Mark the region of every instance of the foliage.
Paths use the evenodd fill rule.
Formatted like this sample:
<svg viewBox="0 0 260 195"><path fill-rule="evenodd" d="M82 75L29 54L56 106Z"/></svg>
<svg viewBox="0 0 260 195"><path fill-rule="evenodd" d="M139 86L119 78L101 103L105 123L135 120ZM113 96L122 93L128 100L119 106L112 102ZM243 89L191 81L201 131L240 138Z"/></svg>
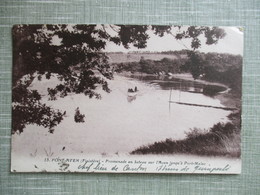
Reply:
<svg viewBox="0 0 260 195"><path fill-rule="evenodd" d="M22 133L26 125L30 124L34 124L48 128L50 133L53 133L54 127L58 125L62 120L66 112L63 113L58 110L55 110L45 104L40 103L41 97L39 93L35 90L29 90L26 84L19 83L18 85L13 88L13 102L12 116L13 120L12 127L12 133Z"/></svg>
<svg viewBox="0 0 260 195"><path fill-rule="evenodd" d="M164 58L160 60L152 60L144 59L142 56L141 59L139 62L133 62L114 64L113 66L115 67L115 71L121 72L124 71L128 71L133 73L138 72L150 74L158 74L163 72L166 73L180 73L181 71L181 65L182 67L185 63L187 59L186 58L174 59Z"/></svg>
<svg viewBox="0 0 260 195"><path fill-rule="evenodd" d="M242 81L242 56L238 55L222 54L213 53L212 53L205 54L204 77L203 79L204 79L208 81L215 82L219 82L227 85L232 89L234 93L240 96L242 91L241 87Z"/></svg>
<svg viewBox="0 0 260 195"><path fill-rule="evenodd" d="M195 52L191 51L192 52L188 52L188 59L184 66L182 66L182 70L186 72L190 72L192 74L194 79L198 79L203 73L204 71L204 65L205 63L202 57L199 52Z"/></svg>
<svg viewBox="0 0 260 195"><path fill-rule="evenodd" d="M79 107L77 107L77 109L75 111L74 119L76 123L81 123L85 122L84 117L85 119L85 115L80 113Z"/></svg>
<svg viewBox="0 0 260 195"><path fill-rule="evenodd" d="M32 74L37 71L38 74L55 73L59 75L61 80L65 82L62 89L66 92L73 90L77 93L84 93L87 95L96 95L92 93L96 83L101 84L108 92L107 82L99 76L95 75L94 70L96 70L106 78L111 79L112 75L107 59L107 55L97 52L105 47L107 35L100 30L95 30L95 25L79 25L75 26L71 29L66 25L18 25L13 27L14 39L14 69L15 67L13 85L25 74ZM61 44L55 44L53 43L55 39L61 40ZM101 40L91 35L101 36ZM76 73L74 69L78 70ZM88 84L84 87L82 86Z"/></svg>

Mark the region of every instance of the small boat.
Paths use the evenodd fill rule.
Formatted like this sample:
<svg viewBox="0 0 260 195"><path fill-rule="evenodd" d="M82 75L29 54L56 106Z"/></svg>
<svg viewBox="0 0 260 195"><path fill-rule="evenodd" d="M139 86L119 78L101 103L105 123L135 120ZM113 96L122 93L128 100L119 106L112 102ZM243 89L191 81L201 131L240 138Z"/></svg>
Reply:
<svg viewBox="0 0 260 195"><path fill-rule="evenodd" d="M137 87L133 88L135 89L129 88L127 92L129 93L127 93L129 97L133 97L137 95L138 91Z"/></svg>
<svg viewBox="0 0 260 195"><path fill-rule="evenodd" d="M134 97L137 96L138 92L129 92L126 94L130 97Z"/></svg>

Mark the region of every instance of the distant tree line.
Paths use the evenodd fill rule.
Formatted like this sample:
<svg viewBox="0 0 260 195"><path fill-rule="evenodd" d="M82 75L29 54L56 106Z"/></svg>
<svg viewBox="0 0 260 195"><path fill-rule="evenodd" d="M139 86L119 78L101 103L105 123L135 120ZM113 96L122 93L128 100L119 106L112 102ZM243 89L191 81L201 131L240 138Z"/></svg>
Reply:
<svg viewBox="0 0 260 195"><path fill-rule="evenodd" d="M134 73L138 72L142 73L151 74L155 74L182 73L186 73L188 72L192 74L194 79L200 78L209 81L222 83L227 85L241 94L242 65L243 60L241 55L236 55L224 53L223 54L217 53L211 53L191 52L187 50L181 50L183 51L174 52L170 51L173 55L180 54L183 56L176 59L164 58L160 60L153 60L141 58L139 62L129 62L113 64L116 72L128 71Z"/></svg>
<svg viewBox="0 0 260 195"><path fill-rule="evenodd" d="M128 71L133 73L138 72L150 74L169 73L169 72L174 73L180 73L181 71L181 66L188 60L184 58L182 59L176 59L164 58L160 60L155 60L145 59L142 56L139 62L130 62L114 64L115 69L117 72Z"/></svg>

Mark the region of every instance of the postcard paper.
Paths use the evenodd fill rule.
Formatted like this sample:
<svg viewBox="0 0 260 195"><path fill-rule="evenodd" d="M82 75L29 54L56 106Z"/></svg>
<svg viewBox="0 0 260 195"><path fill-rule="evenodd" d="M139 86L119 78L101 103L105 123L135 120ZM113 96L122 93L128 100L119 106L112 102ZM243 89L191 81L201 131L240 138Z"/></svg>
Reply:
<svg viewBox="0 0 260 195"><path fill-rule="evenodd" d="M243 50L243 29L239 27L230 27L162 25L115 25L111 24L85 25L64 24L56 25L47 24L29 25L20 24L13 27L13 73L12 96L12 139L11 172L85 172L134 173L152 173L239 174L241 170L241 93Z"/></svg>

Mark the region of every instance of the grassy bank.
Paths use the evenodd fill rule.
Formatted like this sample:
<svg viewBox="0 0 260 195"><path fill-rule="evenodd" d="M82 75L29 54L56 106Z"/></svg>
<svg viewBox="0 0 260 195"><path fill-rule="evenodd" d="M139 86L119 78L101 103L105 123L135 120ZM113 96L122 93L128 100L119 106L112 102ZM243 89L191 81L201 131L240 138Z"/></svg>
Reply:
<svg viewBox="0 0 260 195"><path fill-rule="evenodd" d="M165 141L157 142L153 144L147 146L143 146L131 152L131 154L181 154L192 154L206 156L215 156L240 157L241 152L240 149L240 128L231 123L224 124L218 123L209 130L208 131L195 128L188 132L185 139L181 140L166 139Z"/></svg>

